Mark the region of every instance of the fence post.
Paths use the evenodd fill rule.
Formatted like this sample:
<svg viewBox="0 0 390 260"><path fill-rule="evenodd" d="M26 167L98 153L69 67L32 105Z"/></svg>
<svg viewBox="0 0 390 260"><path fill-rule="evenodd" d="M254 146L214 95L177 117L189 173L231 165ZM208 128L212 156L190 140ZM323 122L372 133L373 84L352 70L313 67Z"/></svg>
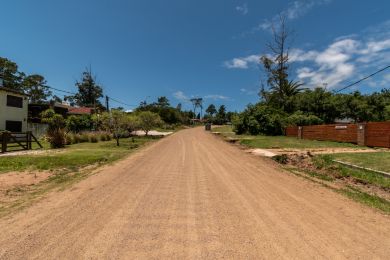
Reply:
<svg viewBox="0 0 390 260"><path fill-rule="evenodd" d="M298 128L298 139L302 139L302 138L303 134L302 136L303 128L304 127L300 126Z"/></svg>
<svg viewBox="0 0 390 260"><path fill-rule="evenodd" d="M7 150L8 134L9 133L4 132L0 134L2 135L1 149L1 153L5 153Z"/></svg>
<svg viewBox="0 0 390 260"><path fill-rule="evenodd" d="M366 146L366 124L364 123L359 123L357 126L357 144L360 146Z"/></svg>
<svg viewBox="0 0 390 260"><path fill-rule="evenodd" d="M31 150L32 148L32 139L31 135L32 137L32 133L31 131L27 131L27 150Z"/></svg>

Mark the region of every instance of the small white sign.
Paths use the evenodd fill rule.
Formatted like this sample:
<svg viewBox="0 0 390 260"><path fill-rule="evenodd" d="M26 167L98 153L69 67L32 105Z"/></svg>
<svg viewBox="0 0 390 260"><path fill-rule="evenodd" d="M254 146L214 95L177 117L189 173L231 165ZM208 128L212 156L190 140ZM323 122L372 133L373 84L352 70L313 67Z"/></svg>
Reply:
<svg viewBox="0 0 390 260"><path fill-rule="evenodd" d="M335 126L335 129L347 129L347 126L345 125L339 125Z"/></svg>

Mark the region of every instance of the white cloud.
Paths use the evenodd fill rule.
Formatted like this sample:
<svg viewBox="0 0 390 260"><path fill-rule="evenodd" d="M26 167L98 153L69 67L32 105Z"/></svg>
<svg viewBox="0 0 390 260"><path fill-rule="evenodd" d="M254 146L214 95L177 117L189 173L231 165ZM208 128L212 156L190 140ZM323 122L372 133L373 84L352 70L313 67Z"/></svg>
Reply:
<svg viewBox="0 0 390 260"><path fill-rule="evenodd" d="M249 10L247 5L246 3L240 6L236 6L236 10L243 15L244 15L248 14Z"/></svg>
<svg viewBox="0 0 390 260"><path fill-rule="evenodd" d="M390 20L376 27L369 30L363 31L362 36L356 35L351 35L337 38L325 48L320 50L291 49L289 53L290 61L295 63L297 68L295 72L297 79L304 82L307 87L321 86L326 83L329 88L335 88L342 87L341 84L354 81L379 69L389 64L390 58ZM226 62L225 66L232 69L247 69L259 63L260 55L249 55L251 56L236 58ZM378 75L366 82L366 85L382 87L389 87L390 81L389 72Z"/></svg>
<svg viewBox="0 0 390 260"><path fill-rule="evenodd" d="M183 93L185 92L180 91L176 91L178 92L173 93L173 96L178 100L184 102L188 102L189 98Z"/></svg>
<svg viewBox="0 0 390 260"><path fill-rule="evenodd" d="M249 95L253 95L258 93L260 91L253 89L241 88L240 91L242 94Z"/></svg>
<svg viewBox="0 0 390 260"><path fill-rule="evenodd" d="M229 61L224 62L224 66L230 69L245 69L249 68L249 67L259 63L261 55L250 55L246 57L235 58Z"/></svg>
<svg viewBox="0 0 390 260"><path fill-rule="evenodd" d="M190 99L194 97L192 94L191 97L187 96L183 91L177 91L173 93L173 97L180 101L184 103L190 102ZM226 96L218 94L210 94L203 96L203 99L222 100L230 100L230 98Z"/></svg>
<svg viewBox="0 0 390 260"><path fill-rule="evenodd" d="M287 18L287 19L292 20L296 19L304 15L313 8L321 5L330 3L333 0L297 0L290 3L287 8L283 10L283 11L279 13ZM256 27L251 30L253 32L259 30L271 31L272 25L274 23L279 19L279 14L274 16L270 19L266 19Z"/></svg>
<svg viewBox="0 0 390 260"><path fill-rule="evenodd" d="M204 99L221 100L229 100L230 98L226 96L215 94L210 94L212 95L208 95L204 96Z"/></svg>

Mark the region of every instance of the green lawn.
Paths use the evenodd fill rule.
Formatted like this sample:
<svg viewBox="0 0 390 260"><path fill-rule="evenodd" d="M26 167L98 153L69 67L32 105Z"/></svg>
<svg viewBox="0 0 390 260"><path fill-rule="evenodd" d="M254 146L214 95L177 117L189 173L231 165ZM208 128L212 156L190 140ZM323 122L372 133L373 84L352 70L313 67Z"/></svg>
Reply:
<svg viewBox="0 0 390 260"><path fill-rule="evenodd" d="M363 148L356 145L348 143L344 143L328 141L320 141L312 140L298 139L294 137L278 136L267 136L259 135L255 136L247 135L235 135L232 131L231 126L223 126L219 127L213 128L213 132L219 132L226 137L239 139L241 144L245 145L252 148L261 148L265 149L280 148L303 149L312 148Z"/></svg>
<svg viewBox="0 0 390 260"><path fill-rule="evenodd" d="M39 155L32 155L12 156L0 157L0 173L14 171L37 170L50 170L73 171L92 164L101 164L111 162L121 158L128 154L133 150L143 144L153 139L149 137L135 137L133 143L132 138L120 139L120 146L117 148L115 140L106 142L92 143L83 143L71 145L64 149L52 150L48 150L47 153Z"/></svg>
<svg viewBox="0 0 390 260"><path fill-rule="evenodd" d="M390 151L388 152L366 153L345 153L332 155L333 158L341 161L354 164L363 167L367 168L371 168L377 170L388 172L390 172Z"/></svg>

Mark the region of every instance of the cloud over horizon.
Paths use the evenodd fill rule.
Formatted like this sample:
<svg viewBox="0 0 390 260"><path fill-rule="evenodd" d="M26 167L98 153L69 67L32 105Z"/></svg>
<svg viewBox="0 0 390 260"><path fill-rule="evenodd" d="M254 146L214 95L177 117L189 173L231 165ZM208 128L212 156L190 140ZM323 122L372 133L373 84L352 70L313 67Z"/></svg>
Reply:
<svg viewBox="0 0 390 260"><path fill-rule="evenodd" d="M390 21L386 21L375 28L363 31L364 38L357 35L346 36L337 38L326 47L318 50L291 49L289 53L290 62L298 63L298 68L294 71L297 79L304 82L309 87L321 86L325 84L330 88L340 87L343 82L355 80L373 72L378 69L388 64L390 60ZM260 55L248 55L250 56L235 58L229 61L224 62L225 67L231 69L247 69L256 67L259 63ZM384 87L390 83L390 76L383 74L375 79L369 80L367 84L373 87Z"/></svg>

